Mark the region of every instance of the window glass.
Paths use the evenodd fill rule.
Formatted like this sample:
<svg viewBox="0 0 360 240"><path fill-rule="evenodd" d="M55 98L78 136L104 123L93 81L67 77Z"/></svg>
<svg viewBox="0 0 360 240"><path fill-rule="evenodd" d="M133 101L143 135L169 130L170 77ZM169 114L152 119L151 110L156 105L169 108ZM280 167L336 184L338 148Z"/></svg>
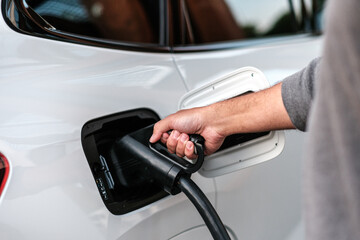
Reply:
<svg viewBox="0 0 360 240"><path fill-rule="evenodd" d="M104 39L130 42L159 44L159 6L158 1L146 0L78 0L27 0L27 4L38 14L58 30L93 37Z"/></svg>
<svg viewBox="0 0 360 240"><path fill-rule="evenodd" d="M312 7L312 0L259 0L255 1L241 0L179 0L180 3L178 7L179 16L180 20L174 20L180 24L179 29L187 36L174 40L181 44L192 44L218 42L243 39L247 39L274 36L289 35L301 32L310 32L312 29L312 10L309 8Z"/></svg>
<svg viewBox="0 0 360 240"><path fill-rule="evenodd" d="M286 33L293 32L292 26L293 20L291 19L291 15L289 5L289 1L284 0L280 1L269 0L251 1L225 0L239 28L243 30L245 37L252 37L269 35L273 35L281 33Z"/></svg>
<svg viewBox="0 0 360 240"><path fill-rule="evenodd" d="M324 29L324 21L325 19L324 14L324 10L326 1L324 0L313 0L312 9L314 13L314 27L316 31L322 32Z"/></svg>

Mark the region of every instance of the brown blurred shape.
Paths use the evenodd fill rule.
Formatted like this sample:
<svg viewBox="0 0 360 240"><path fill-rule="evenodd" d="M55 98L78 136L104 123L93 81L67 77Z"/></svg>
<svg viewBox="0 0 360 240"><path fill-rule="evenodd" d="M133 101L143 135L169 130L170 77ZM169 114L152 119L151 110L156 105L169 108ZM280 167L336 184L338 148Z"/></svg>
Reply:
<svg viewBox="0 0 360 240"><path fill-rule="evenodd" d="M187 9L192 23L194 35L198 42L213 42L229 40L236 39L241 39L245 37L243 30L239 27L234 18L225 1L223 0L184 0L187 6Z"/></svg>
<svg viewBox="0 0 360 240"><path fill-rule="evenodd" d="M97 26L104 38L112 39L116 40L134 42L153 42L154 38L150 23L143 7L139 0L103 0L99 1L93 0L82 0L83 4L87 7L93 21ZM98 8L102 6L102 12L98 15L92 13L94 6Z"/></svg>

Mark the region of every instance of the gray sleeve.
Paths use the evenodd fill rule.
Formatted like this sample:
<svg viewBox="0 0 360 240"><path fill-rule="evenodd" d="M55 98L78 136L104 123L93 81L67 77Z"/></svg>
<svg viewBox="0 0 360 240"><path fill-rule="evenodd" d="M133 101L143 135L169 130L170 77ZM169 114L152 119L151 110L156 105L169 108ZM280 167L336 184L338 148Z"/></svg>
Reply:
<svg viewBox="0 0 360 240"><path fill-rule="evenodd" d="M300 71L284 79L281 90L282 98L283 102L292 122L296 128L302 131L306 130L308 115L313 97L313 88L315 80L319 73L319 65L321 58L317 58L312 60L309 65Z"/></svg>

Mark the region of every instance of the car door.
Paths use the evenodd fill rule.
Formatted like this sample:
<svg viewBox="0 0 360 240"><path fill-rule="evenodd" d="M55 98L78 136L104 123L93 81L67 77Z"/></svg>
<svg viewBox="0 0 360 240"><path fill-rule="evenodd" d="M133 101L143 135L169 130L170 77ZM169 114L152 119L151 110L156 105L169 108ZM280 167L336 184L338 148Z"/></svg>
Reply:
<svg viewBox="0 0 360 240"><path fill-rule="evenodd" d="M81 131L85 123L98 118L113 116L112 121L99 133L104 141L98 145L106 148L108 139L122 131L127 132L151 123L177 110L177 104L186 91L184 83L177 71L168 47L164 43L161 1L155 3L147 1L119 1L117 5L112 2L89 2L86 6L80 1L29 1L2 1L3 16L0 21L1 43L0 60L1 101L0 134L0 151L8 160L11 167L5 190L1 193L0 218L0 227L3 239L168 239L182 232L203 224L202 219L184 196L166 197L134 212L121 215L112 214L103 202L107 200L91 173L93 166L89 166L81 144ZM205 178L199 175L193 177L214 205L215 202L215 187L213 179ZM128 111L135 117L123 121L116 121L116 114ZM113 26L114 13L129 24ZM110 32L117 33L123 29L122 34L112 36ZM95 23L90 19L105 18ZM106 26L99 28L100 22ZM148 37L151 29L152 38Z"/></svg>
<svg viewBox="0 0 360 240"><path fill-rule="evenodd" d="M181 1L175 6L180 14L175 17L176 26L173 31L179 31L174 37L173 57L190 93L188 97L194 99L190 106L197 106L210 104L206 95L197 93L209 87L211 83L235 74L245 67L254 67L259 69L271 86L304 67L314 58L319 56L321 48L321 39L317 33L320 27L320 15L322 11L322 2L319 6L313 1L311 6L303 1L214 1L210 3L203 1ZM245 169L238 166L240 170L223 175L214 173L217 192L217 209L224 222L231 228L239 239L302 239L303 231L301 208L301 159L303 148L303 134L293 131L286 131L285 136L285 146L281 154L275 158L257 165L249 163ZM208 159L214 161L223 157L221 151ZM226 168L227 161L218 161L217 169ZM232 157L233 163L241 159L241 154L235 152ZM233 85L239 91L252 90ZM180 103L179 108L188 107ZM205 177L207 172L202 172Z"/></svg>

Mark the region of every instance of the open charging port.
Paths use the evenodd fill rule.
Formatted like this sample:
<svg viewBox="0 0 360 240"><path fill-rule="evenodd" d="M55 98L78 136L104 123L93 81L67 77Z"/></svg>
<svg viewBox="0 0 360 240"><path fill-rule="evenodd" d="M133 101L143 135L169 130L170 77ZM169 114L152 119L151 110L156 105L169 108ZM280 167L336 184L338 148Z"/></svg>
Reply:
<svg viewBox="0 0 360 240"><path fill-rule="evenodd" d="M142 166L140 162L129 159L124 159L120 161L110 157L110 150L113 144L118 138L154 123L160 119L157 114L148 109L137 109L129 111L123 112L103 117L89 121L83 126L82 133L82 145L91 170L97 185L100 194L108 210L115 215L124 214L147 205L168 195L161 187L156 184L147 172L146 166Z"/></svg>

